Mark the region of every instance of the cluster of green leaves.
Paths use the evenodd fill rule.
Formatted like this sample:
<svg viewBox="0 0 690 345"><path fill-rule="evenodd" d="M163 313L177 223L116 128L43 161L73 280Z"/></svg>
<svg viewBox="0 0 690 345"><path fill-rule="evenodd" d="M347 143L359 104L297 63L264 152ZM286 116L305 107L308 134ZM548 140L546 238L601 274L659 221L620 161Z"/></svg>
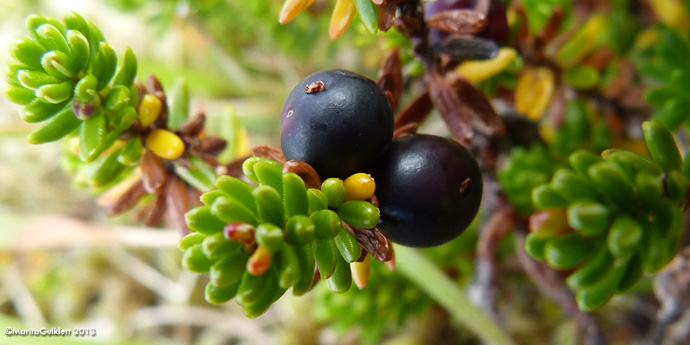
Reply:
<svg viewBox="0 0 690 345"><path fill-rule="evenodd" d="M35 144L58 140L79 128L80 136L80 155L83 160L92 161L113 143L121 131L130 127L136 119L136 91L132 89L137 67L136 59L132 51L128 49L119 65L114 51L104 39L99 29L76 13L72 12L65 15L62 22L55 19L34 15L27 18L26 25L30 37L22 37L10 48L15 61L7 65L5 76L9 85L5 92L9 99L24 107L21 113L22 119L29 123L44 123L29 135L29 142Z"/></svg>
<svg viewBox="0 0 690 345"><path fill-rule="evenodd" d="M185 82L178 82L167 97L156 78L150 78L147 86L134 83L137 71L137 59L129 47L120 59L95 25L74 12L69 12L61 20L35 15L26 18L29 37L19 37L11 49L14 60L5 68L5 78L9 85L5 90L6 97L23 107L20 114L25 123L43 123L29 135L28 142L36 144L59 140L68 137L72 139L65 142L63 167L74 175L77 183L91 186L99 190L105 189L131 174L134 169L142 165L142 158L147 150L155 154L155 164L159 170L164 170L162 160L170 161L175 174L184 180L186 184L202 191L210 189L217 175L213 167L189 149L188 144L201 139L203 122L183 128L189 118L189 95ZM237 148L239 126L234 118L230 125L216 126L222 129L233 127L231 131L220 135L233 137L228 153L232 155ZM186 153L184 162L175 160ZM173 99L170 105L165 102L169 98ZM143 169L146 175L152 169ZM150 187L146 192L155 192Z"/></svg>
<svg viewBox="0 0 690 345"><path fill-rule="evenodd" d="M529 147L517 147L512 150L509 158L499 172L498 178L503 190L507 197L518 213L525 216L533 213L535 209L532 203L531 196L531 190L535 187L550 180L558 165L547 149L545 145L536 143Z"/></svg>
<svg viewBox="0 0 690 345"><path fill-rule="evenodd" d="M23 107L20 114L25 123L43 123L28 136L29 143L38 144L57 140L75 133L79 136L78 144L73 150L76 154L75 159L85 162L94 162L89 171L91 185L99 187L107 185L128 165L134 164L141 155L142 146L140 141L115 150L109 155L101 155L112 147L123 131L129 129L137 120L138 93L133 83L137 69L137 61L132 51L127 49L119 64L115 51L106 41L98 28L75 12L68 12L62 20L34 15L25 19L29 37L20 37L10 49L14 60L5 68L5 78L9 85L5 90L6 97Z"/></svg>
<svg viewBox="0 0 690 345"><path fill-rule="evenodd" d="M659 41L640 53L639 72L645 78L657 84L645 92L644 97L647 102L655 108L652 118L661 122L671 130L675 130L684 123L688 124L687 120L687 111L690 107L690 64L687 59L690 53L690 36L686 34L682 35L675 30L663 24L659 24L654 28L660 37Z"/></svg>
<svg viewBox="0 0 690 345"><path fill-rule="evenodd" d="M682 214L687 203L688 173L688 161L683 161L671 132L659 122L650 121L643 124L647 145L653 160L628 150L608 149L597 155L580 149L569 156L570 167L557 170L550 182L542 184L532 190L532 202L539 211L530 217L530 233L526 238L525 249L533 257L545 261L550 267L573 270L566 281L567 285L576 292L577 303L582 310L598 309L615 294L622 294L635 284L643 274L656 272L673 258L678 248L683 230Z"/></svg>
<svg viewBox="0 0 690 345"><path fill-rule="evenodd" d="M532 189L539 185L549 181L556 170L567 165L567 158L574 151L582 149L597 153L606 148L610 140L605 125L595 117L589 115L584 103L579 100L572 100L566 104L566 108L564 122L547 145L541 142L535 142L529 147L517 147L512 150L509 157L498 173L498 180L508 199L520 215L526 216L534 212L536 208L532 201Z"/></svg>
<svg viewBox="0 0 690 345"><path fill-rule="evenodd" d="M283 173L281 164L265 158L254 157L243 162L244 175L258 185L254 187L234 177L222 176L216 182L217 188L202 195L201 201L205 204L186 213L187 224L193 232L181 240L180 249L184 251L183 263L189 270L200 273L210 273L211 280L206 287L206 300L211 303L224 303L234 298L244 306L245 313L251 318L261 314L291 287L294 295L302 295L311 289L314 281L314 263L330 290L340 293L348 291L352 285L351 264L361 258L362 251L354 236L342 227L341 221L359 228L373 228L379 220L379 210L369 202L361 200L345 200L345 188L341 179L333 178L325 180L320 189L306 187L304 181L294 173Z"/></svg>
<svg viewBox="0 0 690 345"><path fill-rule="evenodd" d="M377 262L372 262L370 276L365 289L352 289L344 294L333 294L323 287L315 289L317 301L313 311L317 320L331 324L337 332L346 332L356 326L359 330L359 340L365 344L377 344L386 333L398 330L411 318L423 314L432 304L432 300L415 284L410 284L410 280L397 270L392 271L384 265ZM452 272L453 279L461 286L469 283L473 268L472 260L478 237L479 221L475 221L461 236L444 245L423 249L424 253L433 263L447 272ZM389 316L383 319L381 315Z"/></svg>
<svg viewBox="0 0 690 345"><path fill-rule="evenodd" d="M606 129L601 122L588 115L585 104L575 99L567 104L564 123L547 145L536 143L529 148L516 147L498 175L501 186L519 214L530 217L530 231L524 247L530 255L557 269L573 269L567 281L568 286L576 292L579 307L584 310L598 309L615 294L623 293L635 284L643 274L656 272L674 257L682 232L682 214L686 204L687 176L683 174L683 161L670 131L660 123L653 121L645 123L644 128L647 145L653 157L653 161L636 153L620 149L608 149L609 139Z"/></svg>
<svg viewBox="0 0 690 345"><path fill-rule="evenodd" d="M316 289L317 302L314 308L314 315L317 320L331 324L336 332L346 332L355 326L359 327L359 341L364 344L378 344L387 331L400 328L410 316L418 315L426 310L431 304L431 300L419 288L412 284L398 273L392 272L383 264L371 263L371 276L365 289L353 289L345 294L334 294L324 288Z"/></svg>

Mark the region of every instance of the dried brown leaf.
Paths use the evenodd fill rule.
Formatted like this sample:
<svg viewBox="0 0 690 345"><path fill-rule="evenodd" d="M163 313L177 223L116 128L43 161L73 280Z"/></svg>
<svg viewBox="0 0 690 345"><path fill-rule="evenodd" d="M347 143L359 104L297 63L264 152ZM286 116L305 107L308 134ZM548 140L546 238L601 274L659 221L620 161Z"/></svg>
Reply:
<svg viewBox="0 0 690 345"><path fill-rule="evenodd" d="M429 90L427 89L419 95L404 109L401 112L395 121L394 128L399 128L412 123L421 123L433 109L433 104L431 100Z"/></svg>
<svg viewBox="0 0 690 345"><path fill-rule="evenodd" d="M187 120L181 127L179 130L179 135L187 137L195 137L203 130L205 121L205 114L202 112L196 116Z"/></svg>
<svg viewBox="0 0 690 345"><path fill-rule="evenodd" d="M175 176L166 184L165 201L168 213L168 218L174 227L180 230L184 234L188 233L189 231L185 221L185 213L190 209L189 200L189 196L185 182Z"/></svg>
<svg viewBox="0 0 690 345"><path fill-rule="evenodd" d="M558 6L554 8L552 13L544 28L541 32L536 35L535 42L536 50L541 52L545 46L549 44L558 34L563 20L563 12L562 8Z"/></svg>
<svg viewBox="0 0 690 345"><path fill-rule="evenodd" d="M158 91L163 92L163 88L162 85L158 79L154 74L150 74L147 76L146 85L146 89L148 93L154 94Z"/></svg>
<svg viewBox="0 0 690 345"><path fill-rule="evenodd" d="M389 271L393 272L395 268L396 264L396 257L395 252L396 251L392 250L391 255L391 259L385 262L386 265L389 270Z"/></svg>
<svg viewBox="0 0 690 345"><path fill-rule="evenodd" d="M203 204L200 200L201 195L204 194L200 191L194 188L189 188L188 191L188 198L190 206L190 209L198 206L202 206Z"/></svg>
<svg viewBox="0 0 690 345"><path fill-rule="evenodd" d="M135 88L136 86L137 96L137 101L134 109L138 109L139 107L144 94L146 94L146 87L143 83L139 78L136 78L134 82Z"/></svg>
<svg viewBox="0 0 690 345"><path fill-rule="evenodd" d="M390 93L389 100L394 111L397 109L402 92L403 87L402 64L399 51L396 47L387 54L382 63L377 80L377 84L385 91Z"/></svg>
<svg viewBox="0 0 690 345"><path fill-rule="evenodd" d="M146 195L142 180L138 180L131 185L107 210L107 215L111 217L126 211L134 207L144 195Z"/></svg>
<svg viewBox="0 0 690 345"><path fill-rule="evenodd" d="M146 192L157 194L166 182L167 173L162 159L150 151L146 149L141 160L141 165L143 185Z"/></svg>
<svg viewBox="0 0 690 345"><path fill-rule="evenodd" d="M481 232L477 246L477 256L487 259L494 263L496 249L501 239L513 228L515 221L515 212L512 206L507 205L501 205L491 216Z"/></svg>
<svg viewBox="0 0 690 345"><path fill-rule="evenodd" d="M454 88L459 96L466 114L470 117L477 128L488 134L496 134L501 135L505 133L505 127L501 118L496 112L490 102L482 92L477 89L467 80L459 76L455 76L451 82Z"/></svg>
<svg viewBox="0 0 690 345"><path fill-rule="evenodd" d="M227 147L227 142L223 139L217 136L212 135L208 135L202 139L199 145L199 151L205 153L214 154L218 154Z"/></svg>
<svg viewBox="0 0 690 345"><path fill-rule="evenodd" d="M322 182L320 178L312 166L305 162L293 160L291 160L284 163L282 173L294 173L298 175L304 181L307 188L313 188L320 189Z"/></svg>
<svg viewBox="0 0 690 345"><path fill-rule="evenodd" d="M225 171L223 173L224 175L235 176L233 177L238 177L243 175L242 164L243 166L244 161L250 157L251 156L248 155L234 159L230 162L224 166Z"/></svg>
<svg viewBox="0 0 690 345"><path fill-rule="evenodd" d="M646 90L643 86L632 86L628 87L618 99L620 106L626 109L641 109L648 108L649 104L645 100L643 96Z"/></svg>
<svg viewBox="0 0 690 345"><path fill-rule="evenodd" d="M165 93L161 90L162 91L155 91L153 94L160 100L162 105L160 113L158 117L155 122L156 128L167 128L168 116L168 109L166 97Z"/></svg>
<svg viewBox="0 0 690 345"><path fill-rule="evenodd" d="M632 85L633 79L635 76L635 68L633 64L627 61L623 60L623 62L618 63L618 73L608 82L603 90L604 96L608 98L614 99L619 97L623 95L628 88Z"/></svg>
<svg viewBox="0 0 690 345"><path fill-rule="evenodd" d="M434 72L430 74L430 97L435 107L441 115L454 137L461 143L470 145L473 132L468 115L457 92L446 80L437 73Z"/></svg>
<svg viewBox="0 0 690 345"><path fill-rule="evenodd" d="M614 53L610 48L602 47L589 55L583 62L584 65L590 66L600 71L601 71L608 66L610 61L614 58Z"/></svg>
<svg viewBox="0 0 690 345"><path fill-rule="evenodd" d="M373 258L381 262L386 262L392 259L393 255L393 249L392 244L383 234L378 228L369 229L365 229L352 226L344 222L341 222L343 227L353 235L361 247L372 255Z"/></svg>
<svg viewBox="0 0 690 345"><path fill-rule="evenodd" d="M251 152L252 156L268 158L283 164L287 161L283 154L282 150L268 145L261 145L252 148Z"/></svg>
<svg viewBox="0 0 690 345"><path fill-rule="evenodd" d="M411 135L416 133L418 128L418 124L416 122L412 122L397 128L395 130L393 134L393 139L396 139L403 136Z"/></svg>
<svg viewBox="0 0 690 345"><path fill-rule="evenodd" d="M406 15L402 15L394 19L394 25L397 30L407 37L410 37L418 29L419 25L419 21L414 16Z"/></svg>
<svg viewBox="0 0 690 345"><path fill-rule="evenodd" d="M160 224L166 212L166 202L165 189L159 194L158 194L154 203L150 209L144 221L145 225L151 227Z"/></svg>
<svg viewBox="0 0 690 345"><path fill-rule="evenodd" d="M387 31L393 26L395 21L396 8L396 1L388 1L384 0L378 2L383 2L382 4L378 4L378 9L379 21L378 26L379 30L383 31Z"/></svg>
<svg viewBox="0 0 690 345"><path fill-rule="evenodd" d="M456 10L452 10L442 11L430 17L426 22L428 27L434 27L447 32L463 34L476 34L485 28L488 22L485 15L479 12L472 10L458 9Z"/></svg>
<svg viewBox="0 0 690 345"><path fill-rule="evenodd" d="M530 35L527 16L525 11L522 6L518 6L516 13L519 19L518 24L516 38L516 44L519 48L523 56L524 55L531 55L532 43L533 37Z"/></svg>
<svg viewBox="0 0 690 345"><path fill-rule="evenodd" d="M393 96L392 92L388 91L385 91L385 95L391 108L395 110L396 109L392 106L396 105L397 107L397 103L394 96Z"/></svg>
<svg viewBox="0 0 690 345"><path fill-rule="evenodd" d="M214 167L216 167L220 165L220 164L217 158L214 154L200 152L196 154L196 155L201 158L208 164Z"/></svg>
<svg viewBox="0 0 690 345"><path fill-rule="evenodd" d="M377 196L374 193L371 197L365 200L373 205L378 208L380 206L379 203Z"/></svg>

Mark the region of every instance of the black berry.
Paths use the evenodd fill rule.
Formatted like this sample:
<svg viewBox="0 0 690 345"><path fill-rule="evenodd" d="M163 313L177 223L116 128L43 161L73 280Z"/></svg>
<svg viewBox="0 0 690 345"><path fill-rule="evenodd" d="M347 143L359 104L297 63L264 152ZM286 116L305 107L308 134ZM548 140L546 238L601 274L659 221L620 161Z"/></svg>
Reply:
<svg viewBox="0 0 690 345"><path fill-rule="evenodd" d="M383 90L373 81L355 73L341 70L328 70L311 75L300 82L288 96L281 113L281 143L286 159L303 161L312 165L321 178L338 177L343 178L358 172L369 172L392 140L393 126L393 113Z"/></svg>
<svg viewBox="0 0 690 345"><path fill-rule="evenodd" d="M453 140L431 135L413 135L394 140L378 164L373 174L376 184L376 195L379 201L381 216L378 227L391 241L404 245L416 247L426 247L439 245L451 240L463 232L473 220L478 211L482 196L483 185L481 173L477 162L467 149Z"/></svg>

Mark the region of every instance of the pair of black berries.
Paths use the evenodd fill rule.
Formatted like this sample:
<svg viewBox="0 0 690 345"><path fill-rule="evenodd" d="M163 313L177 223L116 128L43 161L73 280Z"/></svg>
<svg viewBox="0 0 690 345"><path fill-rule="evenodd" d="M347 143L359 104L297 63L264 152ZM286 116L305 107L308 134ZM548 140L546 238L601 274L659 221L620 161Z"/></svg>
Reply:
<svg viewBox="0 0 690 345"><path fill-rule="evenodd" d="M330 70L316 73L302 80L288 96L281 113L281 145L286 159L308 162L322 178L336 177L343 178L358 172L370 173L375 180L381 215L378 227L391 241L407 246L424 247L439 245L452 240L467 228L477 213L482 195L482 177L477 162L467 149L455 141L438 136L421 134L406 136L393 140L393 112L383 91L376 83L358 74L341 70Z"/></svg>

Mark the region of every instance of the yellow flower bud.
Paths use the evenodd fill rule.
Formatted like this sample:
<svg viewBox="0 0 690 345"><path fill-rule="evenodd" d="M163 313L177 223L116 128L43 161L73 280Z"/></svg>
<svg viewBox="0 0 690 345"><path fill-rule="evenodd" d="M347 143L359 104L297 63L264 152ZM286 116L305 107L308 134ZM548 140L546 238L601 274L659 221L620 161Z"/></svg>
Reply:
<svg viewBox="0 0 690 345"><path fill-rule="evenodd" d="M185 149L185 145L179 136L167 130L161 129L154 129L146 138L146 145L148 149L158 156L165 159L172 160L181 156Z"/></svg>
<svg viewBox="0 0 690 345"><path fill-rule="evenodd" d="M271 266L272 262L272 256L269 250L262 246L258 246L254 253L250 257L246 264L246 268L249 274L254 275L262 275L268 271Z"/></svg>
<svg viewBox="0 0 690 345"><path fill-rule="evenodd" d="M348 27L356 11L354 0L337 0L334 10L333 10L329 28L329 38L333 40L337 39Z"/></svg>
<svg viewBox="0 0 690 345"><path fill-rule="evenodd" d="M544 67L538 67L536 68L528 68L524 70L518 79L515 92L515 107L517 111L527 116L530 120L537 121L542 115L548 107L551 102L555 87L555 77L553 71Z"/></svg>
<svg viewBox="0 0 690 345"><path fill-rule="evenodd" d="M161 113L162 105L161 101L157 97L152 94L147 94L143 96L139 109L138 119L143 127L147 127L157 119Z"/></svg>
<svg viewBox="0 0 690 345"><path fill-rule="evenodd" d="M375 182L373 178L368 174L364 173L357 173L350 176L344 180L345 194L345 200L365 200L370 198L374 194L375 190Z"/></svg>
<svg viewBox="0 0 690 345"><path fill-rule="evenodd" d="M507 68L517 55L515 49L511 48L501 48L495 58L489 60L479 61L468 61L464 62L457 67L456 70L458 72L469 81L473 83L476 83L494 76Z"/></svg>

